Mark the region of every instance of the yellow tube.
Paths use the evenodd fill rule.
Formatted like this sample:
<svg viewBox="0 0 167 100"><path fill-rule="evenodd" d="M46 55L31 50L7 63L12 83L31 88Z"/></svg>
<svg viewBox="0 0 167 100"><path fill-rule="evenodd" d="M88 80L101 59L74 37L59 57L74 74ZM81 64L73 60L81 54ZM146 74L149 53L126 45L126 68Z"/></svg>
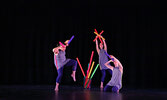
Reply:
<svg viewBox="0 0 167 100"><path fill-rule="evenodd" d="M97 36L99 36L104 40L106 39L104 38L100 35L98 33L94 32Z"/></svg>
<svg viewBox="0 0 167 100"><path fill-rule="evenodd" d="M88 79L89 78L92 70L95 62L93 60L92 65L90 71L88 75Z"/></svg>

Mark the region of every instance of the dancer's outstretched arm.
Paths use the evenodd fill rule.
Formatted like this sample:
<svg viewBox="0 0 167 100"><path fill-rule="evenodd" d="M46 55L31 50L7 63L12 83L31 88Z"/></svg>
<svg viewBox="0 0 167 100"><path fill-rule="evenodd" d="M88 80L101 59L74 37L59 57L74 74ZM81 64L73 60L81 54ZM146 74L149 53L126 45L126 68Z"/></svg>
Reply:
<svg viewBox="0 0 167 100"><path fill-rule="evenodd" d="M100 50L99 48L97 38L96 41L96 48L98 55Z"/></svg>
<svg viewBox="0 0 167 100"><path fill-rule="evenodd" d="M118 65L121 72L123 73L123 67L121 63L117 58L112 55L111 54L111 58L114 58L114 61L117 62Z"/></svg>
<svg viewBox="0 0 167 100"><path fill-rule="evenodd" d="M104 45L104 49L107 53L107 46L105 40L103 40Z"/></svg>
<svg viewBox="0 0 167 100"><path fill-rule="evenodd" d="M105 66L112 70L113 70L114 67L110 65L109 64L109 63L114 61L110 60L104 64L106 65Z"/></svg>
<svg viewBox="0 0 167 100"><path fill-rule="evenodd" d="M56 56L59 52L59 48L60 49L62 48L59 46L54 48L52 49L54 50L52 50L55 55L56 53Z"/></svg>

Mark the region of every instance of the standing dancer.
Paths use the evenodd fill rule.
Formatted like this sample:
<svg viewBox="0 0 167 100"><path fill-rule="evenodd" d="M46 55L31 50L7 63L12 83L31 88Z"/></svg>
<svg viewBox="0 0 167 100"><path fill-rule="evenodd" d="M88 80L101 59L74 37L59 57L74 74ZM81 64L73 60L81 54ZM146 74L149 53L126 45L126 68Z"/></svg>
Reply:
<svg viewBox="0 0 167 100"><path fill-rule="evenodd" d="M104 49L103 50L103 45L101 42L99 46L98 47L98 42L96 38L96 49L99 56L99 61L101 73L102 73L101 82L100 88L102 89L103 87L104 80L106 75L106 71L108 71L112 76L112 70L106 67L105 64L108 60L108 58L106 54L104 53L107 52L107 46L105 40L103 40L104 45ZM100 50L99 48L100 46Z"/></svg>
<svg viewBox="0 0 167 100"><path fill-rule="evenodd" d="M111 91L117 93L119 93L119 91L122 87L122 79L123 71L123 67L119 60L114 57L115 56L110 55L113 60L109 60L109 61L105 63L105 67L106 66L113 71L112 78L111 79L104 88L105 93L107 91ZM113 62L114 63L114 67L109 64L111 62Z"/></svg>
<svg viewBox="0 0 167 100"><path fill-rule="evenodd" d="M68 47L68 40L64 42L66 44L63 46L61 45L53 49L54 55L54 61L55 65L57 68L58 75L56 79L56 82L55 91L58 91L59 87L59 83L61 82L61 79L63 75L63 68L66 66L72 66L72 72L71 76L75 82L76 80L75 75L77 67L77 61L72 59L66 59L65 53L67 52L65 52L67 45Z"/></svg>

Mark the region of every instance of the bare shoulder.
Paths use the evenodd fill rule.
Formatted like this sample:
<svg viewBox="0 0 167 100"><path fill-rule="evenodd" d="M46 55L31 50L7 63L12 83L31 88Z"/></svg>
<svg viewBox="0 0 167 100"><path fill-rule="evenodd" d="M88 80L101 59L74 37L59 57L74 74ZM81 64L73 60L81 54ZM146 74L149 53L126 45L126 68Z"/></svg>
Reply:
<svg viewBox="0 0 167 100"><path fill-rule="evenodd" d="M120 65L119 69L121 72L122 74L123 72L123 67L121 66Z"/></svg>

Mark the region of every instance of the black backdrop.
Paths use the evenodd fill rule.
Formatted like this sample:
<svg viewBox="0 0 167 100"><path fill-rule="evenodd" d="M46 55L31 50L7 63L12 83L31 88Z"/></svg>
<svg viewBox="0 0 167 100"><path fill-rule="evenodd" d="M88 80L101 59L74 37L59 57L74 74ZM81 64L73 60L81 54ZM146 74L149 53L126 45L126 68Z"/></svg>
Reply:
<svg viewBox="0 0 167 100"><path fill-rule="evenodd" d="M87 1L60 1L38 0L20 0L16 1L6 1L5 3L1 3L1 57L0 70L0 85L7 85L54 85L57 74L56 68L54 66L52 49L58 44L58 41L64 41L71 38L73 34L75 37L67 49L66 54L67 58L75 59L77 57L79 58L85 72L90 58L91 52L95 51L93 60L95 61L95 66L98 62L98 57L93 40L96 36L93 32L95 28L99 31L104 30L103 36L105 37L108 48L108 53L116 56L122 63L124 68L123 81L123 87L142 88L167 88L165 80L167 76L166 72L167 68L166 59L167 43L166 39L167 15L165 5L160 1L126 1L122 0L109 2L105 1L101 2L93 0ZM64 68L64 75L62 80L62 84L69 85L73 85L73 82L70 76L71 72L71 68ZM94 86L100 86L100 78L101 74L99 68L93 77L92 84ZM80 68L78 67L76 75L77 80L76 85L82 86L83 78ZM105 84L110 79L110 75L107 73Z"/></svg>

